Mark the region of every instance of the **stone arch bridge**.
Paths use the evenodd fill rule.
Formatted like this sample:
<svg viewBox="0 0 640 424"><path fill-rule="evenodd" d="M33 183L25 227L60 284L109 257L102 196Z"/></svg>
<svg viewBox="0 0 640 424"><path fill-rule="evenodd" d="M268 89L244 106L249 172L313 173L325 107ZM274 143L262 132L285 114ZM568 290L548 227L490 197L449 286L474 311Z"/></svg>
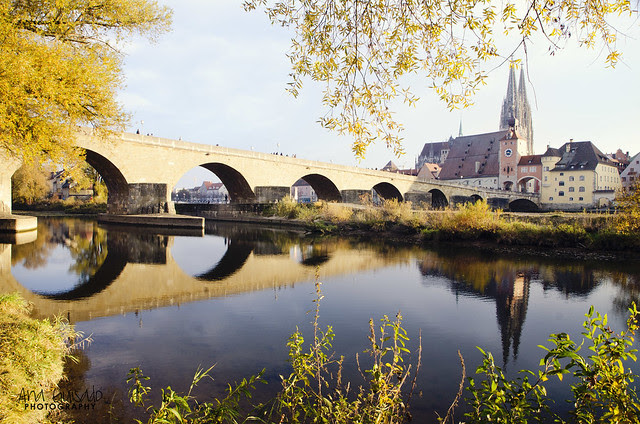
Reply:
<svg viewBox="0 0 640 424"><path fill-rule="evenodd" d="M534 194L469 187L449 182L429 180L423 181L414 176L243 150L220 146L205 145L136 134L121 133L108 139L99 138L86 131L81 131L77 137L77 145L86 149L86 161L101 174L109 190L107 212L113 214L176 213L171 198L171 190L185 173L194 167L201 166L215 173L228 190L231 203L265 203L277 201L290 194L290 188L300 177L311 185L319 199L349 203L359 203L361 195L375 190L384 199L396 198L401 201L425 202L435 207L439 207L483 199L493 206L513 210L526 210L537 209L539 202L538 195ZM5 166L0 169L0 212L11 212L11 177L22 163L6 155L1 159Z"/></svg>

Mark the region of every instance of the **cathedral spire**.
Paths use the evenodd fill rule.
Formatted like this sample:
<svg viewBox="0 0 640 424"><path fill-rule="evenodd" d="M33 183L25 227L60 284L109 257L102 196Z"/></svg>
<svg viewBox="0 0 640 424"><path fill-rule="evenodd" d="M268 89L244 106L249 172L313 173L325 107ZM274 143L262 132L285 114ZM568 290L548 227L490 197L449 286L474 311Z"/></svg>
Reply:
<svg viewBox="0 0 640 424"><path fill-rule="evenodd" d="M528 103L528 101L526 91L526 85L524 69L521 68L520 76L519 80L518 89L518 96L523 102Z"/></svg>
<svg viewBox="0 0 640 424"><path fill-rule="evenodd" d="M507 92L503 102L502 110L500 119L500 123L499 130L509 129L509 121L516 117L517 89L515 71L514 67L510 67L509 79L508 81Z"/></svg>
<svg viewBox="0 0 640 424"><path fill-rule="evenodd" d="M527 141L527 149L529 150L529 154L533 154L533 130L531 113L531 109L527 97L525 75L524 69L521 69L518 90L518 100L516 110L516 115L520 123L520 131L522 135Z"/></svg>
<svg viewBox="0 0 640 424"><path fill-rule="evenodd" d="M514 67L510 67L509 77L506 95L504 99L501 112L499 130L506 130L510 128L510 123L515 119L518 124L517 131L520 137L526 139L527 143L527 151L521 154L533 154L533 130L531 114L531 109L528 102L526 91L525 71L522 68L520 73L519 84L516 84L516 76Z"/></svg>
<svg viewBox="0 0 640 424"><path fill-rule="evenodd" d="M459 128L459 132L458 137L462 137L463 136L462 125L462 119L460 118Z"/></svg>

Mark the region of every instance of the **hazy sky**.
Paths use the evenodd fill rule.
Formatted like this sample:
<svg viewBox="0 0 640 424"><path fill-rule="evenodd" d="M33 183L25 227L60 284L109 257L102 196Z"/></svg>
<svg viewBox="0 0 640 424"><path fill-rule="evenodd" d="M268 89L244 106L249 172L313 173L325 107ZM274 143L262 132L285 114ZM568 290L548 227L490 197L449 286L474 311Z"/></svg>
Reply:
<svg viewBox="0 0 640 424"><path fill-rule="evenodd" d="M496 131L508 77L508 66L491 71L487 84L475 98L475 106L450 112L428 87L428 81L415 77L412 87L421 100L415 108L398 108L398 117L406 127L403 133L406 154L398 159L382 145L370 147L365 160L358 162L351 151L351 139L324 130L316 121L327 112L321 105L321 86L308 80L299 97L295 99L285 91L290 69L286 53L290 44L290 35L285 29L271 25L262 11L244 12L241 0L173 0L161 2L174 9L173 31L161 36L157 43L139 40L126 47L125 74L127 86L120 96L120 101L132 115L130 131L206 144L215 144L269 153L277 151L303 158L379 169L391 159L401 167L411 167L425 142L446 140L450 135L457 136L461 119L464 135ZM606 154L620 148L635 154L640 150L640 25L636 20L617 27L629 38L620 37L618 46L624 52L623 61L615 69L605 68L603 55L597 50L589 50L570 44L555 56L548 55L548 44L530 45L527 90L532 108L535 152L543 153L547 145L558 147L571 138L577 141L590 140ZM202 171L186 175L180 185L192 186L204 178L211 179Z"/></svg>

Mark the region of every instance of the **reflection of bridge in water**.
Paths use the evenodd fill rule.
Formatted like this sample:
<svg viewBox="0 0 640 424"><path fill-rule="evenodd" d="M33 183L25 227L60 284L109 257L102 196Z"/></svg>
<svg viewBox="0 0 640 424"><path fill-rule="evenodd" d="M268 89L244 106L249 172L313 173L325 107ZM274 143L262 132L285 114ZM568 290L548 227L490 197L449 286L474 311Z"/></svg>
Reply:
<svg viewBox="0 0 640 424"><path fill-rule="evenodd" d="M207 271L195 276L188 275L173 258L171 251L175 235L135 234L130 227L126 232L109 231L107 240L108 254L101 267L84 283L66 292L51 294L37 294L24 287L11 275L11 245L0 245L0 293L17 292L34 306L34 315L38 317L65 316L72 322L160 307L260 290L285 288L300 282L314 281L317 264L320 278L382 267L403 261L402 256L385 257L371 249L355 249L348 242L342 241L302 244L292 244L290 240L275 241L267 239L241 239L233 230L221 233L227 240L227 252ZM298 256L292 255L290 251L298 252Z"/></svg>

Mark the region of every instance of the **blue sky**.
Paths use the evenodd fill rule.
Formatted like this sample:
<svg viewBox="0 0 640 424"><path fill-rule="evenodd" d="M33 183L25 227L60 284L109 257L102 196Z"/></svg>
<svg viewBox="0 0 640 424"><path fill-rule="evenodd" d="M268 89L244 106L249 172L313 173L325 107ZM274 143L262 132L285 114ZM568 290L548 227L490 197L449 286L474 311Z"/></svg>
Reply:
<svg viewBox="0 0 640 424"><path fill-rule="evenodd" d="M475 106L450 112L427 86L428 81L415 76L412 87L421 100L415 108L401 107L396 111L405 128L403 135L406 154L398 159L382 145L371 146L364 161L358 161L351 151L351 140L323 129L316 121L327 112L321 105L321 86L308 80L298 99L285 92L290 70L286 54L291 36L285 29L271 25L262 11L244 12L241 0L172 0L162 2L174 10L173 31L161 36L155 44L140 39L126 46L125 71L126 87L118 98L132 117L129 130L204 144L217 144L269 153L277 151L303 158L371 168L381 167L390 160L402 167L412 166L424 143L444 140L457 133L461 119L464 135L497 130L501 104L506 91L508 68L504 66L491 72L486 85L475 98ZM548 145L558 147L571 138L577 141L590 140L606 153L621 148L634 154L640 150L640 24L628 21L617 27L629 36L621 37L618 46L624 52L623 61L615 69L605 68L603 55L597 50L589 50L570 44L554 56L549 55L545 42L529 45L528 84L527 89L533 113L535 151L542 154ZM215 179L207 172L196 171L184 177L179 186L193 186L203 179Z"/></svg>

